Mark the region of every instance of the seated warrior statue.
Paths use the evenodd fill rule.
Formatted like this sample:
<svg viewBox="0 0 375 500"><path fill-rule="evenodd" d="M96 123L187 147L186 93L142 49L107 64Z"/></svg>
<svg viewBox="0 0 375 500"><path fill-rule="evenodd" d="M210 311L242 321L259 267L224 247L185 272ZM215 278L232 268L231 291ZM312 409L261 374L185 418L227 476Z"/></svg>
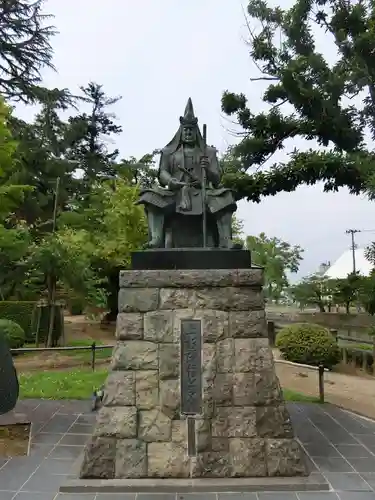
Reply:
<svg viewBox="0 0 375 500"><path fill-rule="evenodd" d="M198 121L194 114L192 102L189 97L184 116L180 118L180 125L179 129L171 141L161 151L158 179L160 186L155 186L141 191L140 198L137 203L144 205L148 221L149 231L149 239L148 248L172 248L203 247L203 231L206 231L207 247L233 248L232 237L232 217L237 207L231 190L220 187L221 173L215 148L206 145L198 126ZM202 191L202 180L205 180L204 188ZM204 219L206 224L201 224ZM202 216L205 209L205 217Z"/></svg>

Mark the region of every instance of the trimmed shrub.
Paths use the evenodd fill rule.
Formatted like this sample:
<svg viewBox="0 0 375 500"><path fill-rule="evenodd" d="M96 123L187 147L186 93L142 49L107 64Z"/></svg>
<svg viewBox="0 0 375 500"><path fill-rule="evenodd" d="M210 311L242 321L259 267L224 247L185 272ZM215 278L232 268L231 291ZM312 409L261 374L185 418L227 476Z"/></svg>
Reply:
<svg viewBox="0 0 375 500"><path fill-rule="evenodd" d="M286 360L298 363L316 366L323 365L327 368L331 368L335 365L340 362L341 356L340 350L334 338L328 330L320 325L307 323L297 323L285 327L281 329L276 338L276 346L280 351Z"/></svg>
<svg viewBox="0 0 375 500"><path fill-rule="evenodd" d="M26 338L26 342L33 342L32 329L32 321L33 313L36 303L32 301L0 301L0 318L11 320L21 326L21 327L25 333Z"/></svg>
<svg viewBox="0 0 375 500"><path fill-rule="evenodd" d="M23 346L25 342L25 333L21 326L13 321L6 319L0 319L0 335L4 336L9 346L9 348L14 349L19 348Z"/></svg>
<svg viewBox="0 0 375 500"><path fill-rule="evenodd" d="M0 318L11 320L21 326L25 333L26 339L26 343L34 343L38 320L38 311L37 302L29 301L0 301ZM44 342L48 334L49 320L49 307L44 305L41 309L40 325L39 342ZM55 307L55 315L53 339L54 346L56 345L61 335L63 326L61 320L60 307Z"/></svg>
<svg viewBox="0 0 375 500"><path fill-rule="evenodd" d="M82 315L84 311L84 305L85 305L83 300L79 298L71 298L69 302L69 310L71 315L73 316Z"/></svg>

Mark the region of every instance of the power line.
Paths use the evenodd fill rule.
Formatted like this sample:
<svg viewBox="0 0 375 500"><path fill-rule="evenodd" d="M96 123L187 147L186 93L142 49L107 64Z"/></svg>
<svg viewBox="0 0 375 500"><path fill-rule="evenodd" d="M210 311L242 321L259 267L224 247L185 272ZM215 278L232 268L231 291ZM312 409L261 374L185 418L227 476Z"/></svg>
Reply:
<svg viewBox="0 0 375 500"><path fill-rule="evenodd" d="M353 270L353 274L357 273L356 272L356 265L355 250L357 247L357 245L355 243L355 239L354 234L361 232L363 231L356 229L348 229L347 231L346 229L346 234L351 234L351 242L352 240L351 247L352 252Z"/></svg>

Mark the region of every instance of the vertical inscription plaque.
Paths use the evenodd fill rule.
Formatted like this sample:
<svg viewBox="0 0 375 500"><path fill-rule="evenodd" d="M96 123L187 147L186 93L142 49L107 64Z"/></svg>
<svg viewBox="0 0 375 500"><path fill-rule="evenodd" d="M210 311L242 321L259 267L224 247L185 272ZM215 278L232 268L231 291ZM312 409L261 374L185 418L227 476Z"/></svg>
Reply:
<svg viewBox="0 0 375 500"><path fill-rule="evenodd" d="M202 359L201 351L202 347L201 342L201 320L185 319L181 321L181 409L181 413L187 415L196 415L201 413L201 405L202 401L201 393L202 389L201 372L201 365Z"/></svg>

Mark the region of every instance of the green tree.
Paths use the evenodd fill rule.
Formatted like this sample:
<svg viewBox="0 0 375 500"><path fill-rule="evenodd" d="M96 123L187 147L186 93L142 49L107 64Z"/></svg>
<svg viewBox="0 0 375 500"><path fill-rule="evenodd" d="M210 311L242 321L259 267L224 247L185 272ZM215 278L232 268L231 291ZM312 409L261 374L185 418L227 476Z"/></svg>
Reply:
<svg viewBox="0 0 375 500"><path fill-rule="evenodd" d="M78 165L83 174L83 181L88 189L88 185L100 177L114 177L117 173L115 161L119 153L118 149L109 150L107 140L114 135L119 135L122 131L122 127L114 122L116 116L107 110L119 101L122 97L108 97L103 90L103 86L91 81L86 87L80 87L83 94L82 100L91 107L89 113L84 112L69 118L69 132L67 136L67 140L69 144L68 158L75 161Z"/></svg>
<svg viewBox="0 0 375 500"><path fill-rule="evenodd" d="M357 301L358 301L360 292L363 282L363 277L356 273L351 273L344 279L340 279L334 280L334 284L333 301L338 305L344 305L346 309L346 313L349 314L351 305Z"/></svg>
<svg viewBox="0 0 375 500"><path fill-rule="evenodd" d="M53 50L49 39L56 34L55 28L47 24L52 16L42 12L44 0L0 0L0 37L1 41L0 50L0 92L3 97L24 102L39 100L45 95L45 90L40 85L42 81L41 70L46 67L54 69L52 62Z"/></svg>
<svg viewBox="0 0 375 500"><path fill-rule="evenodd" d="M11 213L22 201L26 192L32 189L27 183L22 183L14 182L12 175L17 163L17 153L18 144L10 128L9 123L12 117L10 109L1 98L0 101L0 223L9 217Z"/></svg>
<svg viewBox="0 0 375 500"><path fill-rule="evenodd" d="M0 224L0 300L8 300L19 294L19 289L22 285L26 275L27 271L26 261L31 242L30 234L27 227L24 225L9 230Z"/></svg>
<svg viewBox="0 0 375 500"><path fill-rule="evenodd" d="M117 315L117 303L119 284L118 279L120 270L128 268L130 263L131 253L144 245L147 240L147 226L143 208L135 204L139 194L138 187L122 179L107 181L93 184L89 197L76 207L74 211L60 214L59 225L85 231L92 244L93 249L91 266L105 282L104 286L107 294L107 305L109 310L108 319L113 320Z"/></svg>
<svg viewBox="0 0 375 500"><path fill-rule="evenodd" d="M318 307L320 312L326 312L326 308L330 311L332 303L334 291L334 285L331 279L317 275L313 275L302 279L300 283L297 283L289 288L288 292L294 302L298 303L301 308L314 306Z"/></svg>
<svg viewBox="0 0 375 500"><path fill-rule="evenodd" d="M303 249L297 245L294 246L287 242L275 237L267 237L265 233L261 233L257 236L248 236L246 239L246 248L251 251L252 261L256 265L264 267L265 271L265 287L267 296L271 299L278 301L281 297L283 291L287 288L289 284L287 276L288 272L293 273L297 272L302 259Z"/></svg>
<svg viewBox="0 0 375 500"><path fill-rule="evenodd" d="M265 0L250 0L248 4L250 56L259 70L259 77L252 79L268 82L263 98L267 111L254 115L244 94L236 94L226 91L222 99L222 109L229 115L235 115L243 129L243 139L230 152L241 163L236 170L225 175L224 183L238 191L238 198L246 198L258 202L262 196L273 195L281 191L292 191L301 184L312 184L323 180L325 191L336 190L343 186L348 186L351 192L357 194L365 190L374 170L374 151L366 146L365 134L368 129L373 140L375 136L375 61L373 54L375 43L375 7L370 0L355 2L336 0L296 0L291 8L270 7ZM312 147L306 151L294 150L285 163L274 163L267 172L259 171L287 141L298 137L312 142ZM324 31L334 42L339 57L331 64L317 49L316 38ZM260 24L260 30L256 33L251 27ZM257 172L251 174L250 167L257 167ZM316 143L327 149L316 150Z"/></svg>
<svg viewBox="0 0 375 500"><path fill-rule="evenodd" d="M94 248L86 232L64 228L58 232L45 235L30 248L28 260L29 272L35 278L39 277L43 288L41 292L45 292L50 310L50 317L47 346L52 347L53 322L55 317L56 297L56 291L59 286L62 290L71 291L85 298L89 302L97 302L99 297L103 297L100 286L101 282L92 269L91 265Z"/></svg>

